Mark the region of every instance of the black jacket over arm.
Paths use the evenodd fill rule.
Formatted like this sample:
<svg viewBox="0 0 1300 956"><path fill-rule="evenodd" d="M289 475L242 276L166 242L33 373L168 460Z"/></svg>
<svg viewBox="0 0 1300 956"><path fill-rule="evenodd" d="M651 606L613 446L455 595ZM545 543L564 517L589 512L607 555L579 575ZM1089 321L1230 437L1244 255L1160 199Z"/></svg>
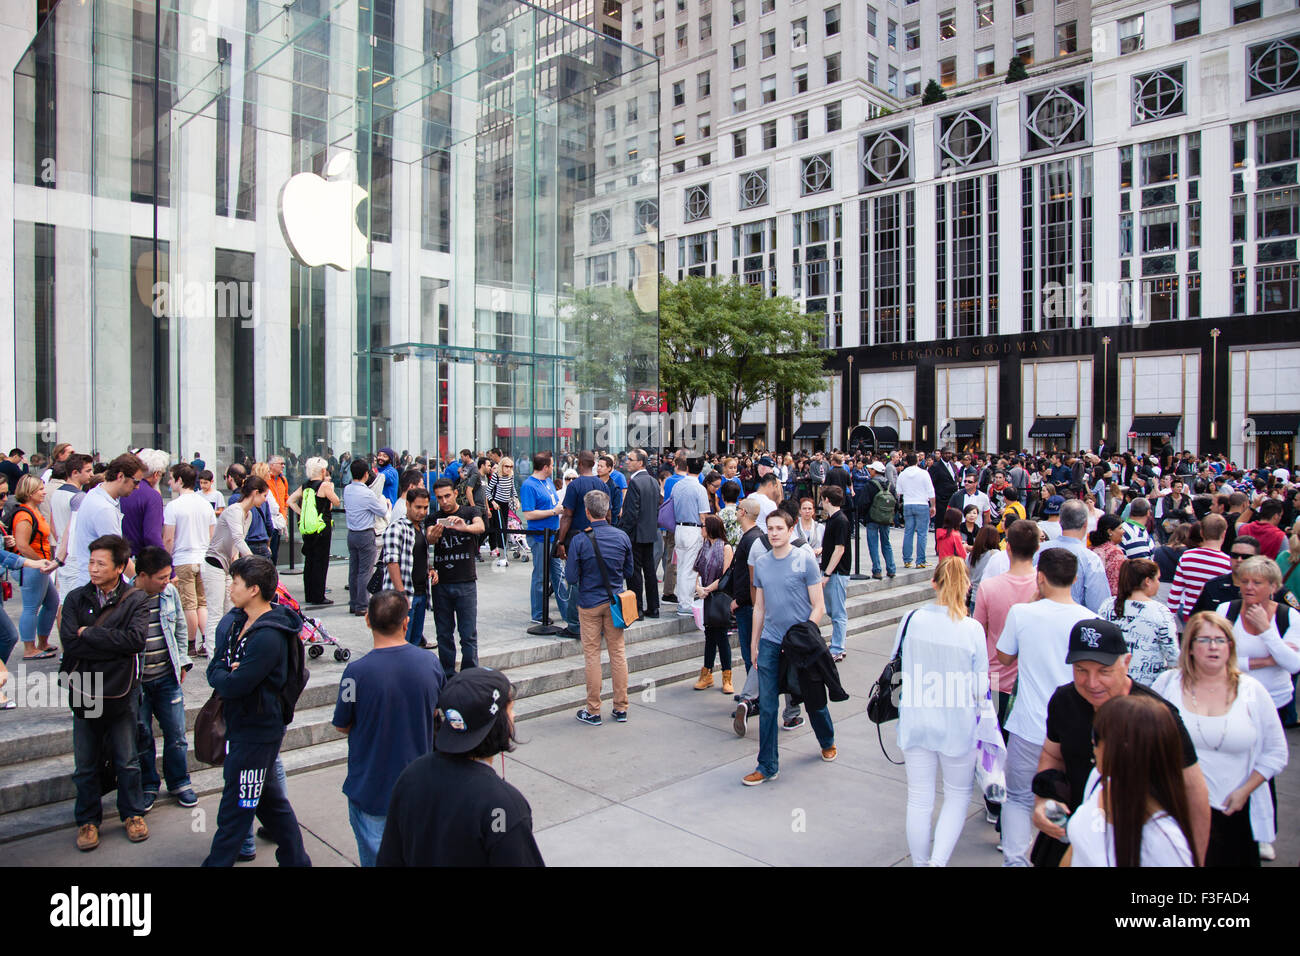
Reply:
<svg viewBox="0 0 1300 956"><path fill-rule="evenodd" d="M818 627L806 619L794 625L784 634L778 671L779 690L791 695L793 701L806 703L810 710L819 710L827 706L827 700L840 702L850 698L841 685L837 669Z"/></svg>

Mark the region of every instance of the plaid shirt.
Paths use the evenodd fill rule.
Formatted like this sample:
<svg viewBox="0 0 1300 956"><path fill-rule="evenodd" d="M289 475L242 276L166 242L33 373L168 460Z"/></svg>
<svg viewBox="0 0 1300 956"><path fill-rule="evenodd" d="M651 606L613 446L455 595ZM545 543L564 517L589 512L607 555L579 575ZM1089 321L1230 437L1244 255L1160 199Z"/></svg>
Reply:
<svg viewBox="0 0 1300 956"><path fill-rule="evenodd" d="M405 516L389 525L382 537L381 564L386 567L382 586L384 590L393 590L391 576L387 574L386 565L397 562L407 597L413 595L412 583L414 559L414 548L420 538L413 523ZM427 538L422 542L427 549Z"/></svg>

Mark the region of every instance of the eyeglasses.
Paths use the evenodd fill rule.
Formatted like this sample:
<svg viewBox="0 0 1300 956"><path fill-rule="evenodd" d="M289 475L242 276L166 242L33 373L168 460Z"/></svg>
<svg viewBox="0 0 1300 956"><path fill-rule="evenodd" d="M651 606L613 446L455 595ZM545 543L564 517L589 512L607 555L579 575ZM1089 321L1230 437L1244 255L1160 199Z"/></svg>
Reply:
<svg viewBox="0 0 1300 956"><path fill-rule="evenodd" d="M1228 644L1228 638L1221 636L1207 636L1205 637L1198 637L1194 638L1194 642L1198 645L1204 647L1209 647L1222 646Z"/></svg>

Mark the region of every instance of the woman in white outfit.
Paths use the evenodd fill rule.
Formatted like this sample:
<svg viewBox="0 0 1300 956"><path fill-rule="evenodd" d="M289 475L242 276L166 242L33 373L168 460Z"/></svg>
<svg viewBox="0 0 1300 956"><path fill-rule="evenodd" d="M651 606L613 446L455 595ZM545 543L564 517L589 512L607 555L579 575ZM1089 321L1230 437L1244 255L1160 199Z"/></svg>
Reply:
<svg viewBox="0 0 1300 956"><path fill-rule="evenodd" d="M1095 765L1085 786L1085 797L1066 825L1070 846L1061 865L1075 867L1191 867L1196 865L1191 842L1191 817L1183 773L1183 744L1170 707L1150 695L1126 694L1112 698L1098 708L1093 723Z"/></svg>
<svg viewBox="0 0 1300 956"><path fill-rule="evenodd" d="M969 577L964 560L949 556L937 565L932 582L936 595L935 602L911 613L899 627L892 654L902 650L903 679L898 734L905 760L908 791L906 831L914 866L946 866L969 813L974 780L977 714L988 686L988 662L986 638L982 626L966 615ZM944 797L931 845L930 823L935 800L935 772L941 771Z"/></svg>
<svg viewBox="0 0 1300 956"><path fill-rule="evenodd" d="M1119 625L1131 655L1128 672L1130 679L1150 687L1160 675L1178 664L1179 652L1176 620L1166 604L1155 599L1160 586L1160 568L1152 559L1127 559L1120 567L1116 597L1097 608L1098 617Z"/></svg>
<svg viewBox="0 0 1300 956"><path fill-rule="evenodd" d="M1273 801L1266 783L1285 767L1288 757L1287 741L1269 692L1258 680L1237 670L1237 649L1231 623L1214 611L1195 614L1186 627L1178 669L1163 674L1153 688L1177 707L1196 747L1198 761L1210 790L1211 822L1205 865L1212 867L1258 867L1260 858L1258 843L1274 840Z"/></svg>
<svg viewBox="0 0 1300 956"><path fill-rule="evenodd" d="M1300 612L1271 600L1283 584L1280 569L1274 561L1263 555L1244 560L1236 569L1233 578L1240 590L1241 600L1222 604L1215 610L1232 622L1237 651L1237 667L1259 681L1266 689L1279 713L1287 707L1295 694L1291 675L1300 672ZM1273 841L1260 838L1261 859L1274 860ZM1268 784L1273 804L1274 831L1277 823L1277 799L1274 781L1270 777ZM1279 617L1286 626L1279 629Z"/></svg>

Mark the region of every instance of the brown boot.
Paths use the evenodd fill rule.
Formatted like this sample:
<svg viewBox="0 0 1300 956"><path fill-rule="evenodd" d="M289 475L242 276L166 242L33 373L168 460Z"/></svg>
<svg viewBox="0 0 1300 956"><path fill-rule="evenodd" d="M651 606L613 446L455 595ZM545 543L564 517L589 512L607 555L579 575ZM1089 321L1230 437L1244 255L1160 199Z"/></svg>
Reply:
<svg viewBox="0 0 1300 956"><path fill-rule="evenodd" d="M694 686L694 690L702 690L710 688L714 686L714 682L711 669L707 667L702 667L699 677Z"/></svg>
<svg viewBox="0 0 1300 956"><path fill-rule="evenodd" d="M722 683L721 692L725 694L734 694L734 688L732 684L732 672L729 668L722 671Z"/></svg>

